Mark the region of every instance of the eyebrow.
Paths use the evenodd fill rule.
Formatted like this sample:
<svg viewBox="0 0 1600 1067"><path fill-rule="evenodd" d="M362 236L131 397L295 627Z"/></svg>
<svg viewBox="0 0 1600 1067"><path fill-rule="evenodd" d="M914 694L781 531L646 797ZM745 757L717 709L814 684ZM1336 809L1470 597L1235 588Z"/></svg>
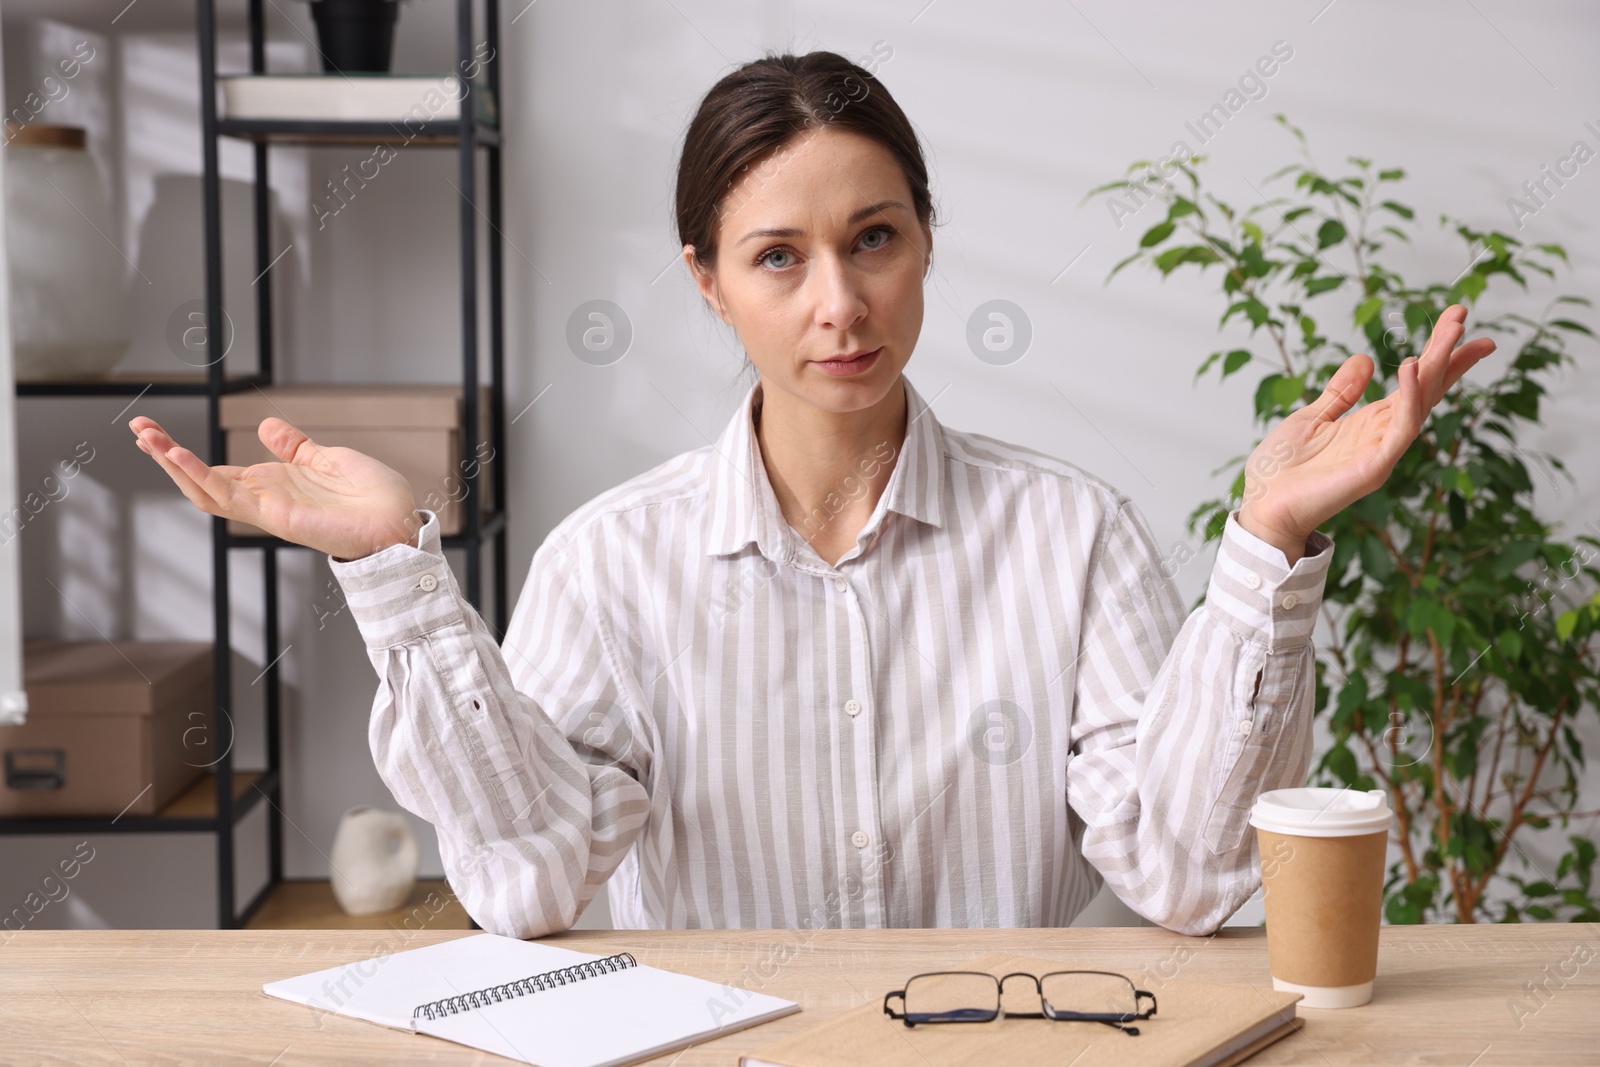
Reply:
<svg viewBox="0 0 1600 1067"><path fill-rule="evenodd" d="M804 236L804 230L793 227L781 227L752 230L735 244L742 244L754 238L787 238ZM890 199L860 208L851 214L846 224L853 225L872 215L891 207L905 208L904 204L896 200Z"/></svg>

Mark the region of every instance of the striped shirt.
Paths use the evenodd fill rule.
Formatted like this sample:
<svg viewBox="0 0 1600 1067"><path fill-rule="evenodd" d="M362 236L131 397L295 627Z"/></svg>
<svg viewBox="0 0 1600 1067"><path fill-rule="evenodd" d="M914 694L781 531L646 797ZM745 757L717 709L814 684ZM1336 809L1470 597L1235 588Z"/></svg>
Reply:
<svg viewBox="0 0 1600 1067"><path fill-rule="evenodd" d="M560 522L535 553L503 642L459 593L430 511L417 539L344 564L328 557L379 677L368 737L378 771L399 804L435 826L446 875L469 914L487 931L528 938L569 928L604 885L617 928L1006 927L1067 925L1105 884L1144 918L1191 935L1216 930L1260 885L1248 809L1260 791L1303 784L1311 760L1312 632L1333 543L1317 532L1296 564L1228 518L1203 604L1185 616L1172 576L1198 545L1163 554L1131 500L1077 466L1027 448L944 427L906 379L907 427L899 452L887 441L860 458L860 472L802 524L812 530L865 491L877 463L894 464L887 485L853 547L829 565L781 514L754 437L759 381L714 444L679 455L593 499Z"/></svg>

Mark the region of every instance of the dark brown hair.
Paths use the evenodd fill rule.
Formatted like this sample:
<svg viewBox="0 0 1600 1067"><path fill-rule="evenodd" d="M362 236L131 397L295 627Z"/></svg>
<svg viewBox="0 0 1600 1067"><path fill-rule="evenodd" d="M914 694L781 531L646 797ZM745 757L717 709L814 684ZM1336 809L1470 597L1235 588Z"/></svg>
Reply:
<svg viewBox="0 0 1600 1067"><path fill-rule="evenodd" d="M709 270L715 262L717 229L724 200L746 171L763 166L801 132L827 127L849 130L875 140L893 155L907 178L917 219L932 226L934 213L923 155L910 121L875 75L835 52L815 51L802 55L768 53L721 78L703 98L687 131L676 180L675 209L680 244L694 245L696 265Z"/></svg>

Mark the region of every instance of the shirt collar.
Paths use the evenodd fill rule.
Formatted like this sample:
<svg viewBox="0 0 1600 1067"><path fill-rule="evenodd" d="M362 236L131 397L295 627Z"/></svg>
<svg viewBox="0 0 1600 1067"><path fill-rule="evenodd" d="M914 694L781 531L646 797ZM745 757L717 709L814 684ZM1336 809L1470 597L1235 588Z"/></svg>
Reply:
<svg viewBox="0 0 1600 1067"><path fill-rule="evenodd" d="M755 540L764 557L785 562L793 557L792 537L797 537L782 515L762 461L754 427L754 412L760 404L762 385L759 379L748 391L731 420L716 441L713 472L708 502L707 555L734 553ZM928 405L902 374L907 408L906 436L880 503L867 527L876 528L886 509L937 527L942 527L943 447L941 426ZM867 463L878 457L869 455L862 460Z"/></svg>

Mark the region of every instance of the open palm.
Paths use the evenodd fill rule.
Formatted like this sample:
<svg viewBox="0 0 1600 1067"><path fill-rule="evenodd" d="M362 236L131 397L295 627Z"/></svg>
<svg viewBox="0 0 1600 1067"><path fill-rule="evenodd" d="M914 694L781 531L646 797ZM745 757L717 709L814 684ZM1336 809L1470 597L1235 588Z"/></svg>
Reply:
<svg viewBox="0 0 1600 1067"><path fill-rule="evenodd" d="M275 536L328 553L338 559L355 559L414 538L420 523L409 482L396 471L370 456L349 448L319 446L285 420L265 418L257 429L260 440L280 461L247 466L207 465L196 454L178 445L154 420L138 415L128 423L142 449L153 457L200 511L249 523Z"/></svg>
<svg viewBox="0 0 1600 1067"><path fill-rule="evenodd" d="M1456 346L1464 332L1465 307L1453 304L1440 315L1421 356L1401 363L1396 391L1350 412L1364 392L1374 371L1371 358L1357 353L1345 361L1316 400L1283 419L1253 451L1247 462L1245 493L1238 520L1281 546L1302 544L1310 532L1354 502L1380 487L1418 433L1427 414L1470 367L1495 349L1494 341L1481 337Z"/></svg>

